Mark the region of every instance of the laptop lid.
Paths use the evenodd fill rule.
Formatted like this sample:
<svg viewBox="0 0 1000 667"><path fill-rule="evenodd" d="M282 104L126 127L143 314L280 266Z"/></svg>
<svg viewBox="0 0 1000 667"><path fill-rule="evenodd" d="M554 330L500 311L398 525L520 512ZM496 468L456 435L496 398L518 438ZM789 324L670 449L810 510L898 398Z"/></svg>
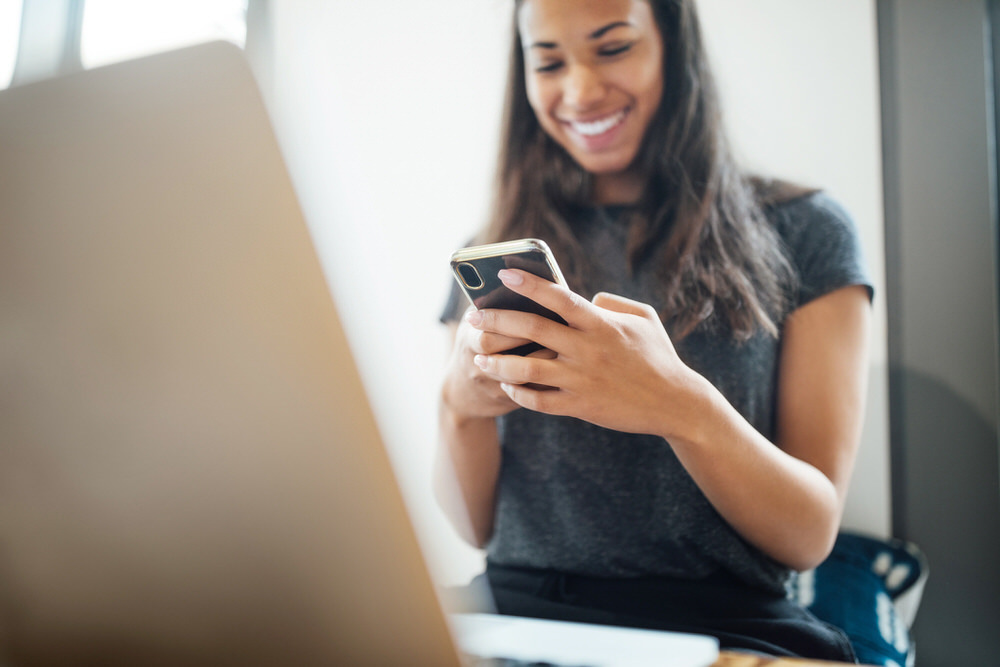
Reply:
<svg viewBox="0 0 1000 667"><path fill-rule="evenodd" d="M257 89L238 48L217 42L0 92L0 545L0 641L11 662L87 661L97 664L223 664L458 665L458 659Z"/></svg>

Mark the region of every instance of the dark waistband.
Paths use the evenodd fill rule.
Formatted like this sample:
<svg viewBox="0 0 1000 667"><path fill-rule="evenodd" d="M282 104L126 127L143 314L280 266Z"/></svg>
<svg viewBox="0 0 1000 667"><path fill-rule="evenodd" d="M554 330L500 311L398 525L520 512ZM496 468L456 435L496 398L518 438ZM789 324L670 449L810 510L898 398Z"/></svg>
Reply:
<svg viewBox="0 0 1000 667"><path fill-rule="evenodd" d="M731 616L768 617L786 617L790 612L789 605L798 607L783 595L750 586L730 573L720 570L699 579L687 579L659 576L623 577L598 577L550 570L500 565L487 561L486 576L491 588L501 588L544 599L575 604L594 605L623 612L630 612L636 609L654 609L674 608L683 611L685 616L714 617L721 613Z"/></svg>
<svg viewBox="0 0 1000 667"><path fill-rule="evenodd" d="M784 595L751 586L725 570L718 570L702 578L686 578L650 575L631 577L608 577L587 575L548 569L501 565L488 560L486 564L486 574L492 584L505 586L527 592L549 581L559 581L578 590L626 594L630 591L642 592L651 591L675 591L679 593L690 590L704 596L707 591L717 591L723 594L754 597L762 600L785 599Z"/></svg>
<svg viewBox="0 0 1000 667"><path fill-rule="evenodd" d="M854 655L846 636L840 631L819 621L797 603L779 594L750 586L728 572L718 571L700 579L684 579L658 576L626 577L598 577L541 569L499 565L488 561L484 574L500 613L710 634L719 638L723 646L758 651L773 655L788 655L835 660L854 661Z"/></svg>

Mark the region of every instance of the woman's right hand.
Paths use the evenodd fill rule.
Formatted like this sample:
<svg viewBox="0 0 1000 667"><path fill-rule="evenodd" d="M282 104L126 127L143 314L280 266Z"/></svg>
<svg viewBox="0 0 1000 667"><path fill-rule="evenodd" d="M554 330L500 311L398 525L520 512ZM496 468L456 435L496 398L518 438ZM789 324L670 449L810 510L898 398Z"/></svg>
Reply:
<svg viewBox="0 0 1000 667"><path fill-rule="evenodd" d="M500 387L500 382L486 375L474 362L473 358L478 354L494 354L517 347L530 341L478 330L470 323L469 318L478 316L478 311L470 307L457 325L453 325L453 346L451 356L448 362L442 392L442 406L451 411L454 418L461 419L499 417L519 407Z"/></svg>

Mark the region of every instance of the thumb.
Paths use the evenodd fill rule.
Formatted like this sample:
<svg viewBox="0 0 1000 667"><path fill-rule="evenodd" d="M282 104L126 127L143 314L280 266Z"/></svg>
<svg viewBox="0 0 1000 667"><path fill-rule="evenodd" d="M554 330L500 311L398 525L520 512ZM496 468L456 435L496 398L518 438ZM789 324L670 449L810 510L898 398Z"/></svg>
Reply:
<svg viewBox="0 0 1000 667"><path fill-rule="evenodd" d="M592 302L594 305L614 312L658 319L654 309L650 305L621 296L605 292L599 292L593 297Z"/></svg>

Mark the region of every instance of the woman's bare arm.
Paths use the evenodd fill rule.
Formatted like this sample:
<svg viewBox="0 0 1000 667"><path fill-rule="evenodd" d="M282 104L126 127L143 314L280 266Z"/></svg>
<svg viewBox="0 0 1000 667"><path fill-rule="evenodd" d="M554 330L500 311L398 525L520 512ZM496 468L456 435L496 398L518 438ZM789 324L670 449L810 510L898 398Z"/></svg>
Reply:
<svg viewBox="0 0 1000 667"><path fill-rule="evenodd" d="M569 291L520 272L504 272L510 287L560 314L570 325L560 325L535 316L499 311L484 311L473 323L482 331L534 340L558 353L555 359L517 359L487 354L473 359L519 405L546 413L574 416L611 429L663 436L714 507L742 536L775 559L795 569L807 569L821 562L830 550L838 528L846 491L858 444L867 382L867 348L870 307L864 287L846 287L808 303L790 316L783 333L778 394L778 433L773 444L751 426L712 384L682 363L652 307L617 296L601 294L591 303ZM556 390L535 391L530 383L544 384Z"/></svg>
<svg viewBox="0 0 1000 667"><path fill-rule="evenodd" d="M525 342L478 331L464 321L450 326L452 348L439 401L439 431L440 441L435 466L435 489L439 502L460 535L474 546L483 547L492 534L496 484L500 465L500 450L495 418L519 407L502 391L497 381L487 376L471 361L476 354L506 350Z"/></svg>

